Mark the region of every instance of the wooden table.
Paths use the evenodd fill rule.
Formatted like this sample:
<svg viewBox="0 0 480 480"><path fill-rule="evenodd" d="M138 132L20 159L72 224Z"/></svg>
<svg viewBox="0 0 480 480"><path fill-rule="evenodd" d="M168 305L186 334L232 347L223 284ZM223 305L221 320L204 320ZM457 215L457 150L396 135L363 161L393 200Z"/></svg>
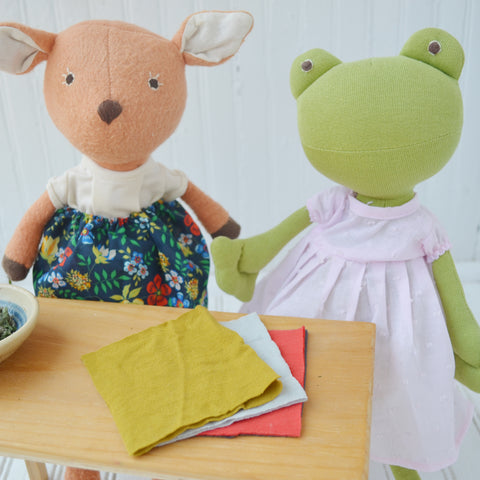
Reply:
<svg viewBox="0 0 480 480"><path fill-rule="evenodd" d="M33 333L17 352L0 365L0 454L26 459L31 478L45 478L46 471L42 462L62 464L164 479L196 479L355 480L368 478L369 439L375 329L372 324L261 316L269 329L290 329L305 325L308 331L306 390L310 400L304 405L302 437L298 438L253 437L225 438L194 438L155 449L142 457L132 457L127 454L110 413L80 360L81 355L154 325L177 317L182 313L179 309L67 300L39 299L40 309L39 322ZM219 321L237 319L241 314L212 313Z"/></svg>

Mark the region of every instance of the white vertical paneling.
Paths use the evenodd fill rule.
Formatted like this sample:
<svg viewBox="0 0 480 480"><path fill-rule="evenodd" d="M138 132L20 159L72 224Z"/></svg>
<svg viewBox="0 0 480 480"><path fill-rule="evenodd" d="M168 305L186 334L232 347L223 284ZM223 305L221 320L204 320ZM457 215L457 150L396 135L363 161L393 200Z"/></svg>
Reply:
<svg viewBox="0 0 480 480"><path fill-rule="evenodd" d="M163 28L165 20L162 16L161 12L164 10L164 2L154 2L142 0L123 0L123 9L125 13L125 20L131 23L135 24L159 34L169 39L169 31Z"/></svg>
<svg viewBox="0 0 480 480"><path fill-rule="evenodd" d="M187 69L195 70L195 79L190 77L188 86L196 84L198 89L194 98L194 90L190 90L189 101L195 101L198 107L199 120L195 127L200 133L200 141L196 148L196 154L185 160L190 162L188 172L193 171L202 176L202 188L226 206L232 198L236 198L238 194L236 182L232 182L230 178L233 155L235 150L234 97L233 91L234 79L234 67L232 62L228 61L220 65L209 67L187 67ZM192 11L218 9L218 2L212 2L196 0ZM199 166L198 161L199 154L203 161ZM201 164L202 172L197 171ZM224 5L223 9L228 9L228 5Z"/></svg>
<svg viewBox="0 0 480 480"><path fill-rule="evenodd" d="M369 56L391 56L397 54L400 50L402 45L405 41L407 36L405 32L405 10L401 6L401 2L387 2L380 0L372 0L371 12L372 16L370 37L369 42Z"/></svg>
<svg viewBox="0 0 480 480"><path fill-rule="evenodd" d="M242 225L244 235L252 235L272 226L301 205L315 192L332 184L312 168L301 149L296 126L296 106L289 89L289 71L291 63L298 54L313 47L325 48L346 62L371 56L396 55L410 34L425 26L438 26L449 30L463 43L466 53L466 62L461 84L465 102L465 124L462 139L456 154L442 172L418 187L422 201L438 215L450 234L456 260L478 260L480 255L478 237L480 210L476 207L480 165L476 158L476 142L480 96L476 87L480 66L480 58L478 54L480 7L476 0L189 0L173 2L168 0L21 0L17 2L0 2L0 19L24 22L45 30L57 31L79 21L94 18L122 19L142 26L171 39L185 17L199 9L244 9L252 12L255 18L254 29L237 55L221 67L187 67L188 97L184 116L176 132L155 152L154 157L172 167L184 169L198 185L226 206ZM21 214L43 190L46 180L76 163L80 156L56 129L47 115L42 96L43 65L30 74L16 77L0 74L0 127L1 175L5 186L0 192L0 247L2 251Z"/></svg>
<svg viewBox="0 0 480 480"><path fill-rule="evenodd" d="M335 14L337 34L337 40L336 51L331 53L333 53L344 62L361 59L369 55L370 33L369 27L372 23L371 16L371 2L366 0L361 2L354 0L345 0L340 2L336 2L333 7L338 10Z"/></svg>
<svg viewBox="0 0 480 480"><path fill-rule="evenodd" d="M264 40L265 51L262 59L265 73L264 77L266 92L265 143L267 147L266 163L268 167L266 182L270 185L267 200L267 217L264 222L265 226L276 223L282 219L286 207L293 211L290 195L285 195L289 190L298 188L298 173L295 160L288 157L287 144L286 140L292 132L285 129L285 119L293 117L287 113L295 103L290 94L288 81L289 69L289 62L285 62L288 52L292 50L288 40L292 25L298 22L298 10L295 4L286 0L264 2L264 23L266 36ZM282 104L288 108L286 112L282 108ZM255 152L251 151L251 155L256 156ZM283 156L284 162L278 161Z"/></svg>
<svg viewBox="0 0 480 480"><path fill-rule="evenodd" d="M54 17L56 22L57 32L62 30L81 21L91 18L91 15L88 1L84 0L81 0L77 2L73 2L62 0L52 0ZM28 0L33 1L35 0Z"/></svg>
<svg viewBox="0 0 480 480"><path fill-rule="evenodd" d="M117 20L126 21L124 3L122 0L83 0L83 2L87 3L90 12L91 18L96 19L102 19Z"/></svg>
<svg viewBox="0 0 480 480"><path fill-rule="evenodd" d="M225 162L225 166L230 166L230 172L222 181L234 185L237 194L234 216L242 225L244 235L249 235L263 230L268 223L271 213L271 204L269 196L270 188L265 186L269 183L270 172L268 138L271 126L268 124L271 106L268 101L269 96L268 87L271 74L268 70L268 53L267 48L269 33L269 23L264 14L265 3L249 0L234 3L234 7L251 11L255 18L255 26L235 60L231 64L234 70L236 91L234 97L234 114L235 126L227 120L231 127L240 132L234 147L225 152L225 158L215 159L216 162Z"/></svg>
<svg viewBox="0 0 480 480"><path fill-rule="evenodd" d="M468 233L462 235L462 227L458 228L459 234L454 240L458 253L466 260L480 261L480 249L479 234L480 222L479 193L480 166L478 159L478 140L480 109L480 98L478 86L478 78L480 78L480 65L478 47L480 43L480 33L478 21L480 17L480 4L475 0L469 0L465 16L465 27L464 46L466 54L466 61L462 81L465 108L464 112L464 128L458 156L458 167L460 174L456 183L465 187L459 197L459 210L464 218L463 223L469 225Z"/></svg>
<svg viewBox="0 0 480 480"><path fill-rule="evenodd" d="M41 173L41 166L44 162L41 152L41 132L32 126L39 124L37 103L36 99L41 86L35 85L35 78L39 74L33 73L29 75L15 77L3 75L0 94L2 130L0 134L0 144L2 148L2 182L4 186L1 196L0 213L4 227L1 233L1 246L3 247L13 228L14 223L21 215L25 209L42 189L32 185ZM23 2L17 2L8 6L6 14L9 21L26 22L26 7Z"/></svg>

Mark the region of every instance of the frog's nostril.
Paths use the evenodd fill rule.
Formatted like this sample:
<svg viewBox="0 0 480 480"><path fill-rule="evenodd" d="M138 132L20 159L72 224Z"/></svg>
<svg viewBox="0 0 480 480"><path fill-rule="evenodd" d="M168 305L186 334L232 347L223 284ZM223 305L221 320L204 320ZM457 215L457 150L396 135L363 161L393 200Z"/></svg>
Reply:
<svg viewBox="0 0 480 480"><path fill-rule="evenodd" d="M110 100L104 100L98 107L97 111L100 117L105 123L110 124L113 120L119 116L122 111L122 106L118 102Z"/></svg>

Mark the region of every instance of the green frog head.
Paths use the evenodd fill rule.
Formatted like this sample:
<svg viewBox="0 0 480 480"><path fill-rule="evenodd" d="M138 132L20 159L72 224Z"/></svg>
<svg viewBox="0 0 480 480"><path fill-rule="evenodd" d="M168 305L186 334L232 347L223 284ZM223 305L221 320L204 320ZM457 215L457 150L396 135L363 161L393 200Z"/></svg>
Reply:
<svg viewBox="0 0 480 480"><path fill-rule="evenodd" d="M292 92L297 101L299 133L304 150L312 165L325 176L351 189L366 199L377 200L405 201L413 196L414 186L438 172L450 159L460 139L463 120L462 100L458 82L464 62L463 49L456 39L442 29L430 28L415 33L407 42L397 57L375 58L348 63L344 63L326 51L319 49L310 50L297 58L292 65L290 80Z"/></svg>

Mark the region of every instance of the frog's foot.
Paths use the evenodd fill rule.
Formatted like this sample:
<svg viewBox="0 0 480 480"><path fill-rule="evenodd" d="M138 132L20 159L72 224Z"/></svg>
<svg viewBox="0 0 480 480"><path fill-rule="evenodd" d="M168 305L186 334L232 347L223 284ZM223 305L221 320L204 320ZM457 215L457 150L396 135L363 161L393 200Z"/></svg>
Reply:
<svg viewBox="0 0 480 480"><path fill-rule="evenodd" d="M418 473L414 470L412 470L397 466L390 466L392 472L394 476L395 480L421 480L421 478Z"/></svg>
<svg viewBox="0 0 480 480"><path fill-rule="evenodd" d="M457 355L455 355L455 361L456 365L455 374L455 378L464 385L470 389L475 392L480 393L480 367L473 366L466 362L461 358Z"/></svg>

